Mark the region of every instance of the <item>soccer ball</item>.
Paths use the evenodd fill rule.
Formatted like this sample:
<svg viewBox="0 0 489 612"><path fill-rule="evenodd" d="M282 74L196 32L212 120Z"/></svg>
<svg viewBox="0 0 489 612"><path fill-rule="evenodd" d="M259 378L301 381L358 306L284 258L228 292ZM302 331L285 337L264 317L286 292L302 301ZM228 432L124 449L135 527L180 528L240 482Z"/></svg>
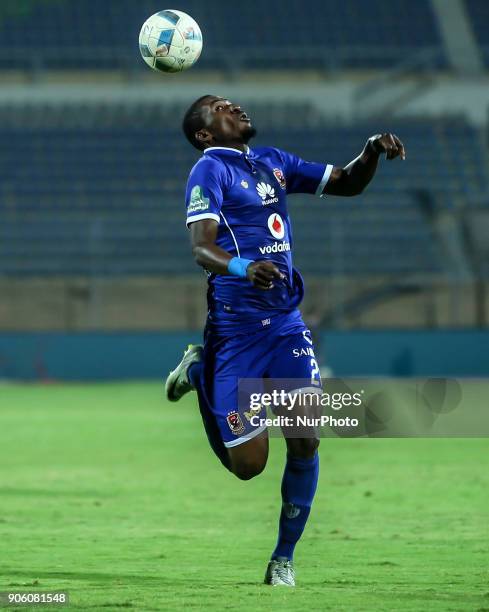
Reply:
<svg viewBox="0 0 489 612"><path fill-rule="evenodd" d="M161 11L149 17L142 27L139 36L139 46L142 57L148 66L155 70L165 72L179 72L189 69L198 59L201 53L203 43L201 30L193 18L181 11L171 9Z"/></svg>

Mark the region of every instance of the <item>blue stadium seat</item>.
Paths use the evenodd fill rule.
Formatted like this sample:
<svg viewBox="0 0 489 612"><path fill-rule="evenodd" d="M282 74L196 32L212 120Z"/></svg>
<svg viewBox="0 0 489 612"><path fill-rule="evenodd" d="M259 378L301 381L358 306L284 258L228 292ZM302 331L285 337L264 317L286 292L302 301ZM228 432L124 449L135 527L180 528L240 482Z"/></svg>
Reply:
<svg viewBox="0 0 489 612"><path fill-rule="evenodd" d="M0 150L0 275L69 274L100 275L148 274L198 274L198 269L192 261L184 219L184 192L187 173L199 155L174 128L166 129L161 115L174 116L174 109L157 108L137 122L127 115L125 124L112 127L97 124L94 118L92 127L42 128L27 121L9 129L7 120L0 121L0 139L10 145ZM290 213L293 218L296 264L309 274L392 274L431 273L441 270L430 227L418 204L417 193L432 192L437 207L451 209L469 205L475 196L487 192L489 173L474 129L460 119L437 121L403 121L396 127L408 150L407 162L382 163L375 181L363 195L353 199L326 198L321 200L299 195L290 197ZM265 106L255 109L261 123L259 142L291 150L308 159L344 164L357 154L367 136L378 131L379 126L368 123L347 126L326 124L285 130L274 124L274 109ZM300 113L290 104L280 119L290 126ZM163 155L160 139L155 138L154 125L161 125L166 144ZM98 110L85 109L83 113L72 113L72 117L87 117ZM117 117L123 116L116 108L112 110ZM61 108L60 121L67 116Z"/></svg>
<svg viewBox="0 0 489 612"><path fill-rule="evenodd" d="M439 33L429 0L411 0L407 2L387 2L383 0L311 0L306 4L292 1L270 0L266 4L256 2L228 3L211 0L180 0L178 8L191 14L200 24L204 34L205 49L197 69L213 69L240 65L245 68L334 68L389 67L421 52L433 54L435 66L446 66ZM24 4L24 11L0 10L0 67L22 69L28 64L56 69L146 69L140 59L137 43L140 26L148 16L162 9L160 0L84 0L78 3L67 0L39 0Z"/></svg>
<svg viewBox="0 0 489 612"><path fill-rule="evenodd" d="M468 12L475 35L482 50L486 67L489 68L489 3L485 0L465 0Z"/></svg>

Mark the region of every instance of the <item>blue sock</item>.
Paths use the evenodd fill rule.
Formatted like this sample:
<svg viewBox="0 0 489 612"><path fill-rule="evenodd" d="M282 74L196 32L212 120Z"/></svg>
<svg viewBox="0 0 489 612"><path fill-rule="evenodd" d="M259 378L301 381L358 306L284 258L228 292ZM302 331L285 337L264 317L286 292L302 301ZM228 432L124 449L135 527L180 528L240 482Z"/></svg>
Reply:
<svg viewBox="0 0 489 612"><path fill-rule="evenodd" d="M224 466L230 470L230 463L227 449L224 445L216 419L211 409L205 392L202 383L203 365L200 361L192 364L189 368L187 374L190 382L197 392L199 407L204 426L211 448Z"/></svg>
<svg viewBox="0 0 489 612"><path fill-rule="evenodd" d="M279 533L277 545L272 555L272 559L282 557L292 560L295 547L303 532L308 518L318 482L319 466L319 459L317 452L312 459L304 459L288 456L282 482L282 507L279 524Z"/></svg>
<svg viewBox="0 0 489 612"><path fill-rule="evenodd" d="M203 363L200 361L191 364L187 371L187 375L189 380L193 387L197 390L201 385L201 378L203 371Z"/></svg>

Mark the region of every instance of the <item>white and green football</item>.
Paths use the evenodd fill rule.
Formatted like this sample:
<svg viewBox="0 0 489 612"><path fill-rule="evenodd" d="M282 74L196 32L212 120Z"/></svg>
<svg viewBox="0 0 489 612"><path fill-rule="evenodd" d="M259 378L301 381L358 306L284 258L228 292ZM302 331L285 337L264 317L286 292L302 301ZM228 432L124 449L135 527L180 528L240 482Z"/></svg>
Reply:
<svg viewBox="0 0 489 612"><path fill-rule="evenodd" d="M203 42L200 27L192 17L182 11L171 9L158 12L148 18L141 28L139 39L139 46L142 57L148 66L157 71L172 73L185 71L195 64L201 54Z"/></svg>

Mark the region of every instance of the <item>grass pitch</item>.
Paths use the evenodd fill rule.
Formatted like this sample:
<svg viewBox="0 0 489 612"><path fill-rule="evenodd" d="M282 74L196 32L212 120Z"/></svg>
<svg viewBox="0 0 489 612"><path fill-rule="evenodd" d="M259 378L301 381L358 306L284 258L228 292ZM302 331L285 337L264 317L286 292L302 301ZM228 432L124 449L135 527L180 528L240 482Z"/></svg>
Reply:
<svg viewBox="0 0 489 612"><path fill-rule="evenodd" d="M70 610L180 610L184 608L229 610L424 610L489 610L488 541L489 439L322 440L320 484L306 532L296 551L297 589L270 588L261 583L267 562L274 545L280 503L279 490L284 457L283 440L272 440L271 457L266 472L253 481L241 482L226 472L209 450L193 395L178 405L165 405L161 384L108 384L102 385L0 386L0 591L65 590L71 595Z"/></svg>

